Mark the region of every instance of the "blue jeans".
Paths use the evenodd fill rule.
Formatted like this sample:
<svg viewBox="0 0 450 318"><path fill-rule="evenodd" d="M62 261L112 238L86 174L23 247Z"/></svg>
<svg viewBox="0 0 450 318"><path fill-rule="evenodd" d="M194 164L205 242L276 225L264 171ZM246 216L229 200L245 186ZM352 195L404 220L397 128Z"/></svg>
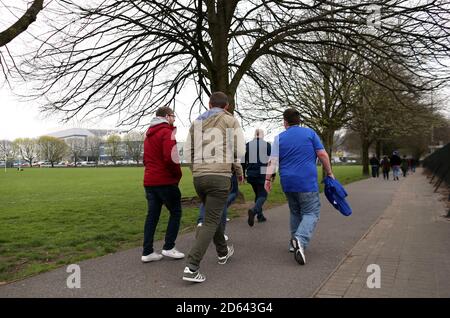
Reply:
<svg viewBox="0 0 450 318"><path fill-rule="evenodd" d="M252 187L255 194L255 201L254 199L255 204L253 208L252 209L255 213L256 214L258 219L264 218L263 217L263 212L262 208L264 204L267 199L268 194L264 187L264 184L263 184L256 182L250 182L253 180L249 180L248 183L250 183Z"/></svg>
<svg viewBox="0 0 450 318"><path fill-rule="evenodd" d="M303 247L306 248L309 243L314 231L320 215L320 203L319 192L287 192L285 194L287 198L290 210L290 228L291 236L299 239Z"/></svg>
<svg viewBox="0 0 450 318"><path fill-rule="evenodd" d="M221 222L225 231L226 226L227 212L228 207L234 202L237 197L238 193L238 180L236 174L233 174L231 178L231 188L228 196L227 201L222 213ZM199 208L200 209L198 218L197 220L197 224L199 223L203 223L205 214L205 208L203 203L202 203Z"/></svg>
<svg viewBox="0 0 450 318"><path fill-rule="evenodd" d="M148 213L145 221L144 232L143 255L148 255L153 253L153 241L156 228L160 217L162 206L164 204L170 212L170 215L167 227L165 239L165 243L163 247L164 250L171 250L175 245L175 241L177 237L179 229L182 212L181 205L181 194L177 185L167 185L163 186L149 186L145 187L146 198L148 203Z"/></svg>
<svg viewBox="0 0 450 318"><path fill-rule="evenodd" d="M395 165L393 166L392 167L394 179L396 177L398 178L400 174L400 166Z"/></svg>

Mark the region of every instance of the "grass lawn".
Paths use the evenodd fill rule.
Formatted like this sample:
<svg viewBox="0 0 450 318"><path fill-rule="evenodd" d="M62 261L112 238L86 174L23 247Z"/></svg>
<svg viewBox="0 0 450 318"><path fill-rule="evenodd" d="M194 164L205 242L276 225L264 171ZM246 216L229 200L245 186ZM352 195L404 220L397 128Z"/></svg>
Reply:
<svg viewBox="0 0 450 318"><path fill-rule="evenodd" d="M0 170L0 283L14 280L86 259L141 245L143 237L143 226L146 214L146 202L142 185L143 168L25 168L22 173L10 168L6 173ZM336 176L343 184L362 179L360 166L336 166L334 170ZM181 231L189 231L195 224L198 212L196 207L185 207L183 211ZM195 196L190 170L183 168L183 178L180 184L182 196ZM268 200L271 205L285 203L285 198L277 181ZM162 213L156 235L155 240L163 238L169 213ZM249 184L239 187L248 201L253 200L253 193ZM230 217L240 215L238 210L231 208Z"/></svg>

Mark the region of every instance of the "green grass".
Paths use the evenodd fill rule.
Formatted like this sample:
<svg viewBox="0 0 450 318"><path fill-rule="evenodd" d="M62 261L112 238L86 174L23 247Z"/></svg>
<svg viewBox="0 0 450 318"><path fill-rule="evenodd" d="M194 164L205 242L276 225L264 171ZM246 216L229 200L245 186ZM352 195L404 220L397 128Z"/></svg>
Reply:
<svg viewBox="0 0 450 318"><path fill-rule="evenodd" d="M143 226L146 214L146 202L142 184L143 168L74 168L70 169L28 168L21 172L11 169L6 172L0 171L0 281L11 281L85 259L99 256L140 245L143 237ZM361 168L354 166L341 166L334 169L338 179L345 183L361 179ZM193 228L198 212L196 207L183 208L181 231L187 231ZM192 175L188 169L183 168L183 178L180 184L182 196L195 196L195 191L192 182ZM285 198L277 181L267 201L272 204L285 203ZM168 218L168 213L162 213L155 237L156 240L163 238ZM253 194L250 185L246 184L240 187L247 200L252 200ZM239 212L231 208L230 217L237 216Z"/></svg>

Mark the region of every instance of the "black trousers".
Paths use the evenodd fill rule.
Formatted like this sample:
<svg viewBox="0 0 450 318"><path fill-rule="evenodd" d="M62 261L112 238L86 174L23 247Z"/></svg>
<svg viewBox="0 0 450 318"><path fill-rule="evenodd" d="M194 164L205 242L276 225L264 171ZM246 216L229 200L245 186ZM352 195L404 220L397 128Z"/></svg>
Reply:
<svg viewBox="0 0 450 318"><path fill-rule="evenodd" d="M158 224L163 203L166 206L170 213L170 214L165 237L165 243L163 247L164 250L171 250L175 245L175 241L177 237L179 229L182 212L181 205L181 194L177 185L165 185L163 186L149 186L145 187L146 197L148 204L148 213L145 221L144 232L143 255L147 255L153 253L153 241L156 228Z"/></svg>

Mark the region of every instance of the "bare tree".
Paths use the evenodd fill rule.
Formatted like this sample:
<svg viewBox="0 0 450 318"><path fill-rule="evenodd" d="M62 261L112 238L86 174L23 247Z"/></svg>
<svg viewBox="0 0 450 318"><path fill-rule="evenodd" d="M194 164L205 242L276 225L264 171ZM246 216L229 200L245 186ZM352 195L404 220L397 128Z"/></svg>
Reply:
<svg viewBox="0 0 450 318"><path fill-rule="evenodd" d="M431 125L439 119L436 108L423 101L423 93L420 91L409 91L398 87L403 85L395 79L389 77L384 79L385 83L393 87L395 91L400 91L403 93L394 93L390 90L372 81L365 79L360 83L356 92L356 96L352 111L352 119L347 126L354 131L359 133L361 140L361 150L363 169L363 174L369 175L369 150L372 144L385 140L392 140L397 137L411 135L428 130ZM398 76L402 76L402 72L394 65L390 66L398 72ZM408 79L404 77L403 81L412 81L415 79ZM378 148L382 147L378 144ZM381 149L377 150L381 153Z"/></svg>
<svg viewBox="0 0 450 318"><path fill-rule="evenodd" d="M121 137L118 135L111 135L107 138L106 143L106 153L110 156L115 165L117 161L120 158L121 154L121 147L120 149L121 141Z"/></svg>
<svg viewBox="0 0 450 318"><path fill-rule="evenodd" d="M34 0L28 8L18 20L11 25L0 33L0 48L5 47L5 50L11 56L9 51L5 46L9 43L15 38L28 29L28 28L36 19L38 14L43 8L43 4L44 0ZM8 72L7 69L6 60L3 55L3 51L0 51L0 65L6 78ZM3 8L6 9L11 9L9 8Z"/></svg>
<svg viewBox="0 0 450 318"><path fill-rule="evenodd" d="M33 166L33 162L34 160L37 156L37 143L35 139L27 138L19 138L14 140L15 147L17 147L19 153L22 159L28 162L31 168Z"/></svg>
<svg viewBox="0 0 450 318"><path fill-rule="evenodd" d="M39 145L39 150L41 157L50 162L53 169L55 162L60 162L67 153L69 149L68 145L61 139L49 136L41 136L37 141L38 147Z"/></svg>
<svg viewBox="0 0 450 318"><path fill-rule="evenodd" d="M299 64L293 66L273 58L267 59L259 78L260 94L254 94L256 88L250 87L248 95L248 107L244 108L247 114L247 120L270 121L279 121L283 112L287 108L296 108L301 114L301 124L313 128L320 136L328 153L332 155L335 132L344 127L351 117L351 111L352 103L351 96L356 84L355 72L338 70L332 65L345 64L349 69L356 70L358 66L358 61L352 53L341 49L330 47L320 47L315 49L311 48L310 56L315 56L317 62L313 64Z"/></svg>
<svg viewBox="0 0 450 318"><path fill-rule="evenodd" d="M96 165L98 165L98 163L100 156L100 148L102 144L102 140L100 137L94 136L92 137L88 137L87 140L87 147L88 155L91 160L95 161Z"/></svg>
<svg viewBox="0 0 450 318"><path fill-rule="evenodd" d="M135 132L131 132L124 136L124 142L127 148L128 153L138 165L143 155L143 150L144 134L142 133Z"/></svg>
<svg viewBox="0 0 450 318"><path fill-rule="evenodd" d="M66 140L66 142L69 148L69 152L71 156L74 163L74 166L77 167L77 163L78 163L80 158L85 151L86 149L86 143L84 139L82 138L71 138Z"/></svg>
<svg viewBox="0 0 450 318"><path fill-rule="evenodd" d="M5 30L0 33L0 47L4 46L6 45L23 32L29 27L29 25L35 21L39 12L43 9L43 0L34 0L31 5L26 11L15 23Z"/></svg>
<svg viewBox="0 0 450 318"><path fill-rule="evenodd" d="M449 4L447 0L424 0L417 4L408 0L361 0L313 1L199 0L105 1L99 4L81 1L59 1L54 3L60 15L52 19L54 31L45 38L30 63L29 75L41 81L36 93L45 97L47 102L42 109L49 111L57 110L65 113L67 120L77 115L88 116L117 113L126 114L119 124L138 125L140 120L150 114L161 104L176 104L176 99L181 90L192 84L198 89L198 98L194 104L201 100L203 93L220 90L228 94L234 109L237 90L242 80L249 79L258 82L260 70L255 62L265 55L302 64L317 63L310 53L310 47L325 46L345 50L374 65L378 72L390 73L390 69L376 63L378 58L400 60L410 72L429 78L449 78L440 62L449 54ZM380 27L366 26L374 17L373 4L380 8ZM316 35L321 32L338 35L346 41L331 37L329 41ZM341 70L350 70L346 64L337 64ZM435 67L427 62L435 61Z"/></svg>
<svg viewBox="0 0 450 318"><path fill-rule="evenodd" d="M14 160L16 154L16 150L12 142L8 140L0 140L0 159L5 161L5 167L7 166L8 162Z"/></svg>

